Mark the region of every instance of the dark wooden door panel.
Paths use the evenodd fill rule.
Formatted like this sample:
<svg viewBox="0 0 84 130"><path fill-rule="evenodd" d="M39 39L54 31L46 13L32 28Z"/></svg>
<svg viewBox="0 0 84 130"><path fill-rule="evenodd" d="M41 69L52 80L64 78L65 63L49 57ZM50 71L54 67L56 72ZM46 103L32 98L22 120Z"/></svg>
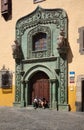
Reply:
<svg viewBox="0 0 84 130"><path fill-rule="evenodd" d="M48 77L45 73L41 72L43 73L39 72L39 73L34 75L32 79L33 80L32 83L32 88L31 86L32 90L31 94L32 98L31 96L32 101L33 101L35 97L42 98L47 98L45 99L49 101L49 81Z"/></svg>
<svg viewBox="0 0 84 130"><path fill-rule="evenodd" d="M49 81L46 79L44 79L43 82L43 95L46 99L47 100L49 101Z"/></svg>

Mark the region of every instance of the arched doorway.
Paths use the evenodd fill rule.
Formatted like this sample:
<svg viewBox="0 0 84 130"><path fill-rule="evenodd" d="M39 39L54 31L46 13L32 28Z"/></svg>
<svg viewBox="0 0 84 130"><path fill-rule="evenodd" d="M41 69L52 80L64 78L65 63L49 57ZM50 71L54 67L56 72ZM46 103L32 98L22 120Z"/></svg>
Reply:
<svg viewBox="0 0 84 130"><path fill-rule="evenodd" d="M49 78L44 72L40 71L38 72L36 72L31 78L29 84L28 99L29 105L31 105L33 101L36 96L39 98L41 98L45 97L48 102L49 102Z"/></svg>

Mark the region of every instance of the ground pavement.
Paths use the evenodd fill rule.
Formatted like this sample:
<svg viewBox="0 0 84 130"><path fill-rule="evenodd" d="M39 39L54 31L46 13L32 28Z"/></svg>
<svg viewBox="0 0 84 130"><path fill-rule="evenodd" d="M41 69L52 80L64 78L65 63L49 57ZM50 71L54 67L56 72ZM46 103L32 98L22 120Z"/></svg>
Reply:
<svg viewBox="0 0 84 130"><path fill-rule="evenodd" d="M62 112L54 110L46 109L36 109L36 110L32 108L32 109L27 108L23 108L7 107L0 107L0 130L84 130L84 113L82 112Z"/></svg>

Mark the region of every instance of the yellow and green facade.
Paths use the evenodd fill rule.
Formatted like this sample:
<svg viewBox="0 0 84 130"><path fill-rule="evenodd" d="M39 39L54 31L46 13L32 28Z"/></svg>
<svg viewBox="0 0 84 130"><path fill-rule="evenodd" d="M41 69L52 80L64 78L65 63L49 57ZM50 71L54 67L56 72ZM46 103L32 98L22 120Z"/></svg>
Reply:
<svg viewBox="0 0 84 130"><path fill-rule="evenodd" d="M83 14L84 10L83 6L84 2L79 0L75 1L71 0L52 0L54 1L48 0L41 1L37 0L33 1L34 0L28 1L20 1L15 0L8 4L11 1L7 1L9 9L4 11L2 9L2 2L4 4L4 0L2 0L1 6L0 27L0 49L1 47L0 56L0 86L0 106L7 106L26 107L30 107L35 96L41 97L45 97L49 102L49 108L64 111L84 111L84 71L83 67L84 53L84 25ZM9 74L9 81L11 77L11 85L4 84L5 78L4 77L5 71L13 74L10 76Z"/></svg>

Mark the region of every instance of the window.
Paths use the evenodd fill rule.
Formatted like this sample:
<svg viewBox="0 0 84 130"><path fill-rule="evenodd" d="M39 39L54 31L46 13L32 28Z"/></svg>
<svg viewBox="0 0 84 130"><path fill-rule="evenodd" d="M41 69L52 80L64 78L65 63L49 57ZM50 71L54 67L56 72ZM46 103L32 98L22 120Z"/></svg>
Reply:
<svg viewBox="0 0 84 130"><path fill-rule="evenodd" d="M42 51L47 49L47 41L46 36L47 38L46 33L41 32L36 34L35 34L32 39L33 39L33 43L32 41L33 45L33 51Z"/></svg>
<svg viewBox="0 0 84 130"><path fill-rule="evenodd" d="M4 88L8 88L12 87L12 74L9 70L8 71L5 67L4 65L3 67L0 71L0 87Z"/></svg>
<svg viewBox="0 0 84 130"><path fill-rule="evenodd" d="M8 0L1 0L1 12L2 14L7 13L8 13Z"/></svg>
<svg viewBox="0 0 84 130"><path fill-rule="evenodd" d="M3 74L2 75L2 86L5 87L9 86L9 72L7 71Z"/></svg>
<svg viewBox="0 0 84 130"><path fill-rule="evenodd" d="M78 44L79 42L79 50L80 54L84 54L84 27L82 27L78 29L79 35Z"/></svg>
<svg viewBox="0 0 84 130"><path fill-rule="evenodd" d="M5 20L7 20L12 17L9 16L11 16L12 12L12 0L1 0L1 13Z"/></svg>
<svg viewBox="0 0 84 130"><path fill-rule="evenodd" d="M49 27L45 26L38 26L40 25L36 26L33 30L32 28L28 34L27 40L28 39L27 46L28 50L27 48L27 57L30 58L40 58L47 57L51 56L51 31Z"/></svg>

